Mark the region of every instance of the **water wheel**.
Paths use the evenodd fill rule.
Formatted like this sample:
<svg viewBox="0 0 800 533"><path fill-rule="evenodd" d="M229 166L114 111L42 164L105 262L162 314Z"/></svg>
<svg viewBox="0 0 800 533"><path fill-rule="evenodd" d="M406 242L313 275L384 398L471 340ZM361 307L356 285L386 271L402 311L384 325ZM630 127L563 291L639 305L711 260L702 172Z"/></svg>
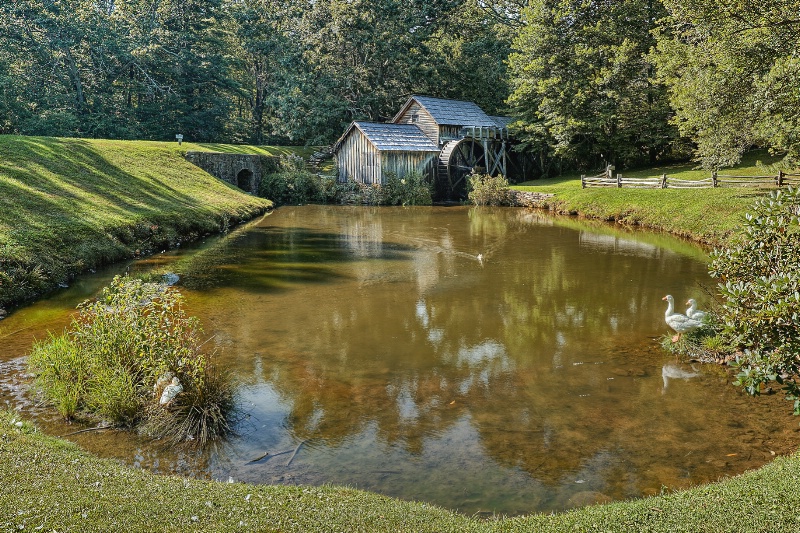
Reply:
<svg viewBox="0 0 800 533"><path fill-rule="evenodd" d="M440 153L437 174L437 194L440 199L446 199L459 200L467 197L467 176L477 167L486 168L486 161L484 149L480 142L471 138L450 141L445 145Z"/></svg>

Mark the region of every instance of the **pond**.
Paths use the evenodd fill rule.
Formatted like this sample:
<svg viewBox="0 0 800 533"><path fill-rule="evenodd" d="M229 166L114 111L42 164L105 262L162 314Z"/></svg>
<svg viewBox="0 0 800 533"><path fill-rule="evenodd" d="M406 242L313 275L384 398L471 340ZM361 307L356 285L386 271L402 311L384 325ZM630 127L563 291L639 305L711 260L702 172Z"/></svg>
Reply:
<svg viewBox="0 0 800 533"><path fill-rule="evenodd" d="M197 315L219 351L218 360L238 381L241 412L236 435L202 453L191 449L170 449L120 431L93 431L68 437L92 452L156 471L254 483L343 484L405 499L425 501L467 514L517 514L553 510L659 493L742 472L797 449L800 439L787 402L777 395L752 400L730 384L732 376L719 367L682 364L659 347L660 338L667 333L662 297L669 292L681 303L692 296L707 307L712 280L707 275L704 251L690 244L660 235L626 232L520 209L479 209L464 207L388 208L287 206L222 238L83 277L61 293L16 312L0 323L0 400L26 409L50 434L63 435L81 428L62 424L52 412L25 401L19 372L32 340L63 329L75 304L91 296L117 272L156 269L177 272L191 314ZM265 453L290 452L251 463Z"/></svg>

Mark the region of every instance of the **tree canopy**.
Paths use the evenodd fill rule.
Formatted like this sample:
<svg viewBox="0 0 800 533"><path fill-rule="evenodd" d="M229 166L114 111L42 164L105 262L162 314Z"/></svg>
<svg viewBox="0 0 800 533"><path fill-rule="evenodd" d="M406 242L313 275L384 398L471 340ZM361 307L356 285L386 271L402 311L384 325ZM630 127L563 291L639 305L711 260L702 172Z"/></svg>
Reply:
<svg viewBox="0 0 800 533"><path fill-rule="evenodd" d="M800 159L800 94L795 87L800 71L800 0L715 2L710 0L345 0L318 2L301 0L18 0L0 3L0 133L168 140L180 132L193 141L321 144L334 142L351 120L388 120L412 93L474 101L490 114L514 114L517 137L539 156L542 174L562 167L599 168L608 163L623 167L688 156L687 146L704 167L715 168L735 163L744 151L758 145L787 156L787 165Z"/></svg>

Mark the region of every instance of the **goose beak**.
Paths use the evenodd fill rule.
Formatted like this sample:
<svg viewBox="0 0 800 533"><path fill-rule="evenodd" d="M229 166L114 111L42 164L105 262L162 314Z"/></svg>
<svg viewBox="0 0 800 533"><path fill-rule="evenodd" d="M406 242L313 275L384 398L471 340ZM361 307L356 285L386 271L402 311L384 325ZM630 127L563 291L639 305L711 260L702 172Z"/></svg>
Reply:
<svg viewBox="0 0 800 533"><path fill-rule="evenodd" d="M665 296L661 299L665 301L667 300L667 296Z"/></svg>

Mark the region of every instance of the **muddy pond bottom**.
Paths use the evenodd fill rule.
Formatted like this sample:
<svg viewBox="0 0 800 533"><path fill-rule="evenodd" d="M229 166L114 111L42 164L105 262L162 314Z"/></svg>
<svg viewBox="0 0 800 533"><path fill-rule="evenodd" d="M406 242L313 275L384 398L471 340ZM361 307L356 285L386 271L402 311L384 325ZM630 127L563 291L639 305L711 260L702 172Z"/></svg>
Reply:
<svg viewBox="0 0 800 533"><path fill-rule="evenodd" d="M197 315L218 350L218 362L236 377L240 409L235 435L202 453L189 448L172 450L119 431L91 432L70 437L92 452L156 471L254 483L347 485L409 500L424 501L467 514L518 514L556 510L652 494L712 481L762 465L778 454L792 453L800 443L789 403L777 397L748 398L730 383L733 377L722 368L681 363L660 348L660 338L670 332L664 322L665 293L682 302L694 296L704 308L709 302L702 286L711 286L702 249L661 235L625 233L607 227L545 217L526 210L451 208L364 208L307 206L284 208L219 240L124 266L131 271L154 269L177 272L191 314ZM3 399L16 403L14 369L33 337L62 329L73 306L108 281L119 268L88 278L54 298L19 311L0 323L6 385ZM70 432L47 410L31 411L50 434Z"/></svg>

